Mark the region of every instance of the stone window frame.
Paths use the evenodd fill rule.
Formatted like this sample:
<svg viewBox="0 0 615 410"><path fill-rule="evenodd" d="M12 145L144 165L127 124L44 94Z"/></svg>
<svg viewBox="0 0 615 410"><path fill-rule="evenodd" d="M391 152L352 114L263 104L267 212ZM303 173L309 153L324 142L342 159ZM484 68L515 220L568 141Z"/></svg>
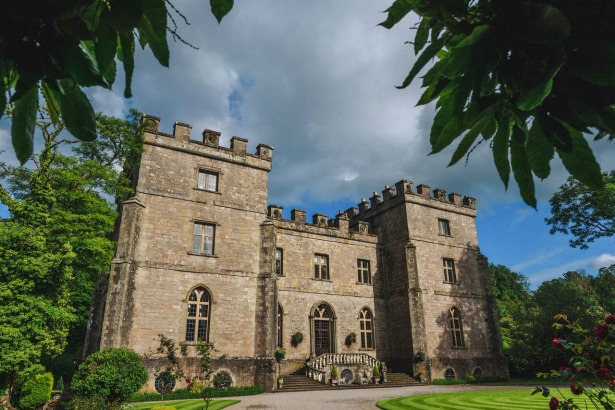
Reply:
<svg viewBox="0 0 615 410"><path fill-rule="evenodd" d="M451 345L453 349L466 349L466 347L463 329L463 316L460 309L456 306L451 306L448 312L449 326L449 330L451 337L452 345Z"/></svg>
<svg viewBox="0 0 615 410"><path fill-rule="evenodd" d="M444 236L451 237L452 235L451 233L450 220L445 218L439 218L437 219L438 223L438 235L440 236Z"/></svg>
<svg viewBox="0 0 615 410"><path fill-rule="evenodd" d="M444 374L444 378L447 379L456 379L456 373L453 367L447 367L445 370Z"/></svg>
<svg viewBox="0 0 615 410"><path fill-rule="evenodd" d="M283 326L283 322L284 310L281 304L281 303L278 302L277 317L277 347L279 348L283 348L283 333L284 329Z"/></svg>
<svg viewBox="0 0 615 410"><path fill-rule="evenodd" d="M320 253L314 253L313 260L313 279L320 280L329 281L331 280L330 269L330 262L328 254ZM323 277L322 272L323 267L325 269L326 277ZM322 260L316 260L317 258L321 259L324 258L324 264ZM317 277L317 272L320 274Z"/></svg>
<svg viewBox="0 0 615 410"><path fill-rule="evenodd" d="M372 284L371 265L371 260L364 258L357 258L357 269L358 279L357 284L365 284L370 285ZM367 281L364 280L367 273Z"/></svg>
<svg viewBox="0 0 615 410"><path fill-rule="evenodd" d="M472 376L478 379L484 377L484 371L481 366L475 366L473 370L472 371ZM480 373L481 374L477 375L477 370L479 374Z"/></svg>
<svg viewBox="0 0 615 410"><path fill-rule="evenodd" d="M196 337L197 333L199 319L196 319L195 328L195 340L186 340L186 334L188 326L188 321L190 317L189 312L190 298L192 293L200 289L206 293L209 300L207 304L208 306L208 314L206 320L206 327L205 342L210 343L210 339L212 324L212 309L214 302L211 290L205 284L198 284L190 289L182 301L183 311L180 333L182 340L179 344L190 345L196 345L198 341ZM196 312L199 312L199 308L202 302L197 301Z"/></svg>
<svg viewBox="0 0 615 410"><path fill-rule="evenodd" d="M219 225L218 223L213 221L193 219L191 221L192 225L191 238L191 245L189 249L188 254L196 256L211 257L217 258L216 249L216 237ZM195 229L196 225L201 225L204 227L208 226L213 228L212 241L212 249L211 253L199 252L194 252L194 245ZM205 235L200 235L201 237L200 249L203 250L204 242Z"/></svg>
<svg viewBox="0 0 615 410"><path fill-rule="evenodd" d="M218 168L199 165L195 168L196 170L196 185L194 189L200 191L212 193L221 194L221 185L223 173L221 169ZM216 185L215 190L211 190L206 188L207 184L206 181L204 186L200 187L201 174L212 175L216 175Z"/></svg>
<svg viewBox="0 0 615 410"><path fill-rule="evenodd" d="M275 249L275 264L274 269L275 273L279 276L284 276L284 253L283 248L279 247ZM279 254L279 259L278 256L278 252ZM278 263L279 261L279 265L278 267Z"/></svg>
<svg viewBox="0 0 615 410"><path fill-rule="evenodd" d="M360 341L360 350L376 350L375 341L374 316L371 308L365 305L359 312L358 321L359 319ZM370 345L368 336L371 336L371 347ZM367 328L369 324L369 330Z"/></svg>
<svg viewBox="0 0 615 410"><path fill-rule="evenodd" d="M444 277L444 283L453 284L458 284L457 271L455 264L455 260L452 258L442 257L442 266Z"/></svg>

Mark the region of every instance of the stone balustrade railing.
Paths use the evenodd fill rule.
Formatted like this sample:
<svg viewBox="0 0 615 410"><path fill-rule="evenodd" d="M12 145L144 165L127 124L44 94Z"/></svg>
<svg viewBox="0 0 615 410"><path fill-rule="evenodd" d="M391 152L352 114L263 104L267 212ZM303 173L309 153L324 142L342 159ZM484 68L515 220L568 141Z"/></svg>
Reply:
<svg viewBox="0 0 615 410"><path fill-rule="evenodd" d="M311 378L325 384L328 382L328 374L330 374L331 368L334 363L336 366L345 365L365 365L372 368L377 366L384 372L386 372L386 365L382 362L365 353L347 353L343 354L335 353L328 353L319 356L312 360L306 363L306 375Z"/></svg>

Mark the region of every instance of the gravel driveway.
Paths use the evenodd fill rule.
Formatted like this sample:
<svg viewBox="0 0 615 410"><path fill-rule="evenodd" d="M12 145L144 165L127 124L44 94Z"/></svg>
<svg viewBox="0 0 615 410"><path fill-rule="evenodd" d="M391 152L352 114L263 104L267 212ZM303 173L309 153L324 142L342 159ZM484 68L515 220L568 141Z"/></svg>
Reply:
<svg viewBox="0 0 615 410"><path fill-rule="evenodd" d="M267 409L314 410L376 409L375 402L382 400L402 396L436 393L491 390L516 389L527 389L529 395L533 389L529 386L478 386L474 385L454 386L439 386L427 385L425 386L417 386L394 388L360 389L313 391L277 393L266 393L261 395L237 397L242 402L228 408L229 410L248 409L258 410Z"/></svg>

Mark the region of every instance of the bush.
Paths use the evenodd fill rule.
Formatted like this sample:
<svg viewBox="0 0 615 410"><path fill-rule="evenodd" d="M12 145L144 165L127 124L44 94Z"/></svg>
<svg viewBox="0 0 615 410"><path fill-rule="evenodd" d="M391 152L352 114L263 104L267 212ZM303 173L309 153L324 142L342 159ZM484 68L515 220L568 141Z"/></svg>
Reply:
<svg viewBox="0 0 615 410"><path fill-rule="evenodd" d="M338 372L337 368L335 364L333 364L331 372L331 379L336 379L338 376Z"/></svg>
<svg viewBox="0 0 615 410"><path fill-rule="evenodd" d="M102 397L107 403L116 403L127 399L144 385L148 378L148 372L141 362L140 356L130 349L118 348L109 348L91 355L81 364L73 377L71 386L74 396L81 398L92 397L97 395Z"/></svg>
<svg viewBox="0 0 615 410"><path fill-rule="evenodd" d="M40 408L49 401L54 382L52 373L48 373L37 374L30 378L26 379L21 387L21 391L18 402L19 408L26 410L34 410Z"/></svg>
<svg viewBox="0 0 615 410"><path fill-rule="evenodd" d="M264 393L264 388L260 386L252 386L248 387L228 387L223 389L207 388L209 396L216 398L222 397L243 396L260 394ZM186 389L178 389L170 393L164 395L165 400L203 399L203 393L198 393L189 391ZM136 402L157 401L162 399L161 395L157 393L136 393L129 397L125 402Z"/></svg>
<svg viewBox="0 0 615 410"><path fill-rule="evenodd" d="M81 398L75 398L68 403L65 407L65 409L70 410L107 410L110 408L102 397L97 395L89 397Z"/></svg>

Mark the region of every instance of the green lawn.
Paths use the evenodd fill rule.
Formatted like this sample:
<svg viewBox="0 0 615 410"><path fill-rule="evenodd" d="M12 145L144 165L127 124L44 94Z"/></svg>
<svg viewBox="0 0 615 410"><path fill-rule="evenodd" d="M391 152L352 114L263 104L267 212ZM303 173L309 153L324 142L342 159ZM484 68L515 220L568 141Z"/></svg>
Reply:
<svg viewBox="0 0 615 410"><path fill-rule="evenodd" d="M201 399L193 399L189 400L165 401L141 403L135 404L130 409L145 410L149 410L158 406L171 406L178 410L200 410L205 408L205 402ZM214 400L210 403L209 410L219 410L240 402L240 400Z"/></svg>
<svg viewBox="0 0 615 410"><path fill-rule="evenodd" d="M377 406L382 409L389 410L431 410L435 409L450 410L500 410L507 409L530 410L548 410L550 398L545 398L539 394L531 395L532 389L515 390L498 390L454 393L431 394L403 397L378 402ZM575 403L584 409L584 396L575 396ZM561 397L555 389L552 394ZM568 389L564 393L570 396Z"/></svg>

